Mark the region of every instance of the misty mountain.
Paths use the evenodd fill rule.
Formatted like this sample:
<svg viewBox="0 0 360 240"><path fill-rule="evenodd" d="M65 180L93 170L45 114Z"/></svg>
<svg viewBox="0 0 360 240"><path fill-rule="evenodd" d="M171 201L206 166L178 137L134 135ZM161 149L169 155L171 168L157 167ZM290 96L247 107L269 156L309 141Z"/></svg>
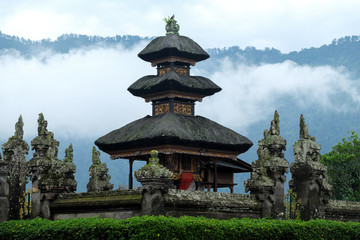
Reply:
<svg viewBox="0 0 360 240"><path fill-rule="evenodd" d="M317 48L303 49L297 52L283 53L275 48L267 48L260 50L253 47L247 47L243 49L237 46L222 48L205 49L211 55L210 59L198 63L194 69L207 77L219 72L224 73L220 71L225 60L229 62L234 66L245 66L245 71L252 71L252 67L262 66L268 64L270 68L287 61L291 61L301 66L317 67L322 66L329 66L338 70L346 75L353 83L360 92L360 40L359 36L352 36L333 40L330 44L326 44ZM299 103L299 99L293 98L290 93L279 93L275 91L270 94L268 101L274 101L269 110L272 113L275 109L279 110L281 134L287 141L287 150L284 157L291 163L293 159L292 146L299 136L299 120L300 114L304 114L311 135L316 137L317 142L322 145L321 153L326 153L350 131L360 132L360 110L358 104L354 104L347 91L341 89L331 93L329 102L334 106L330 110L315 102L310 104L304 99L304 103ZM43 52L48 52L58 54L68 54L79 49L110 48L115 48L119 45L129 49L144 41L149 42L153 37L125 36L106 37L71 34L64 34L55 40L45 39L38 41L34 41L4 34L0 32L0 56L12 55L30 59L37 56ZM72 142L74 149L74 161L77 167L76 179L78 183L78 192L86 191L86 185L88 181L88 170L91 164L91 150L95 139L80 137L76 139L58 138L57 132L49 127L49 131L54 131L56 139L60 141L59 158L63 160L65 148ZM257 141L263 138L263 129L269 129L271 117L263 119L253 119L252 123L246 128L246 132L234 129L250 139L255 145L246 153L239 157L250 164L257 159L256 150L258 148ZM116 187L120 184L126 186L128 177L128 165L126 160L119 160L111 161L106 153L101 153L102 161L107 163L112 178L112 182ZM249 178L249 174L236 174L236 192L244 192L243 181ZM308 87L309 95L321 93L321 89L312 93L312 89L326 86L315 83ZM245 100L236 106L240 111L249 104ZM0 136L0 146L11 136ZM137 161L134 166L134 170L140 167L143 163ZM216 102L222 92L210 98ZM241 78L232 83L239 86L243 80ZM224 92L230 85L224 86L220 84ZM224 111L221 106L212 111ZM201 102L196 109L202 109ZM32 138L25 140L30 144ZM30 153L27 158L31 158L33 153ZM316 98L321 102L321 97ZM232 114L236 114L235 108ZM219 76L225 78L230 76ZM148 104L148 109L152 107ZM240 117L238 121L243 121ZM262 114L268 116L268 113ZM72 80L76 82L76 78Z"/></svg>
<svg viewBox="0 0 360 240"><path fill-rule="evenodd" d="M28 39L20 38L16 36L12 36L4 34L0 30L0 53L7 53L13 51L17 51L21 55L26 57L30 57L37 54L42 51L50 51L56 53L64 54L68 53L72 50L83 48L100 47L113 47L120 44L126 48L130 48L141 41L148 41L152 39L148 37L143 37L128 35L124 35L122 36L118 35L111 37L90 36L78 34L63 34L53 41L49 39L45 39L38 41L33 41Z"/></svg>
<svg viewBox="0 0 360 240"><path fill-rule="evenodd" d="M201 68L205 68L210 74L217 68L219 59L227 58L235 64L255 65L280 63L289 60L301 65L319 66L326 65L334 67L344 67L352 74L359 79L360 75L360 40L360 36L347 36L339 39L335 39L330 43L317 48L314 47L288 53L282 53L277 49L268 47L262 50L249 46L243 49L238 46L234 46L223 48L216 48L206 49L211 57L208 61L197 63ZM15 51L21 55L26 57L30 57L37 54L42 51L50 51L56 53L66 54L73 50L82 48L101 47L105 48L114 47L119 44L126 48L130 48L142 41L150 41L155 37L144 37L128 35L117 35L112 37L90 36L78 34L64 34L60 36L55 40L45 39L38 41L34 41L4 34L0 30L0 55Z"/></svg>

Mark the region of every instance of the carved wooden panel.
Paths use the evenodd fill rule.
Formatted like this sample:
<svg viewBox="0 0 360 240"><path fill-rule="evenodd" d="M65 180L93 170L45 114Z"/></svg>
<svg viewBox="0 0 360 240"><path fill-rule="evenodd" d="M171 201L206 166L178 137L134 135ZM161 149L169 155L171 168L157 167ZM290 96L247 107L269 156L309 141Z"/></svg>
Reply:
<svg viewBox="0 0 360 240"><path fill-rule="evenodd" d="M159 76L161 76L165 74L171 70L171 68L169 67L165 68L162 68L157 71L159 71L158 75L159 73Z"/></svg>
<svg viewBox="0 0 360 240"><path fill-rule="evenodd" d="M193 106L189 104L175 103L174 104L174 113L182 114L187 115L192 115L192 108Z"/></svg>
<svg viewBox="0 0 360 240"><path fill-rule="evenodd" d="M188 75L188 69L178 67L174 67L174 71L178 74L181 75Z"/></svg>
<svg viewBox="0 0 360 240"><path fill-rule="evenodd" d="M164 114L165 113L170 112L170 103L166 103L162 104L159 104L154 106L154 115Z"/></svg>

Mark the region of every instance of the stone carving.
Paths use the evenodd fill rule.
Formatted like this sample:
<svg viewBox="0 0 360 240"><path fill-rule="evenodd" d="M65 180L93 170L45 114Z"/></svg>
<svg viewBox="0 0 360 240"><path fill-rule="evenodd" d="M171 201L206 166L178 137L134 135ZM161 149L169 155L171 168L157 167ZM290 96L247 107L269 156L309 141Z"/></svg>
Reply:
<svg viewBox="0 0 360 240"><path fill-rule="evenodd" d="M14 136L10 137L8 141L4 144L2 146L4 156L4 160L7 165L7 169L9 188L9 200L10 204L9 219L20 219L20 214L21 202L23 202L24 195L26 188L27 178L26 180L27 172L26 163L26 159L25 155L28 154L29 149L29 145L23 140L23 126L24 124L21 114L18 121L15 125L15 131Z"/></svg>
<svg viewBox="0 0 360 240"><path fill-rule="evenodd" d="M76 191L76 182L73 175L74 175L76 167L72 161L72 156L68 155L65 161L63 161L57 158L59 142L54 139L54 134L47 130L47 122L41 112L38 119L38 136L31 141L32 150L35 150L33 157L28 163L28 169L32 183L32 217L42 216L46 218L50 217L49 212L50 214L49 205L51 200L59 193ZM66 150L70 152L72 150Z"/></svg>
<svg viewBox="0 0 360 240"><path fill-rule="evenodd" d="M5 167L6 167L7 163L1 159L1 153L0 155L0 223L5 221L8 220L9 214L9 198L8 200L9 193L8 174Z"/></svg>
<svg viewBox="0 0 360 240"><path fill-rule="evenodd" d="M166 31L166 35L174 34L179 35L179 31L180 27L178 23L177 25L177 21L173 18L175 18L175 15L172 15L174 16L168 18L164 18L164 20L166 23L166 28L165 26Z"/></svg>
<svg viewBox="0 0 360 240"><path fill-rule="evenodd" d="M41 187L42 192L50 192L53 190L58 190L63 189L63 184L61 170L63 163L61 160L57 159L58 150L59 142L54 139L54 133L47 131L47 122L44 118L43 114L40 112L38 120L38 136L31 141L32 150L35 150L33 157L28 163L29 170L31 175L31 179L33 183L33 189L35 181L37 183L35 188Z"/></svg>
<svg viewBox="0 0 360 240"><path fill-rule="evenodd" d="M158 152L156 150L152 150L151 153L151 158L149 158L149 163L134 173L137 180L143 184L143 185L150 181L152 185L156 182L159 182L159 184L165 182L165 183L170 180L173 174L171 171L159 164Z"/></svg>
<svg viewBox="0 0 360 240"><path fill-rule="evenodd" d="M142 195L143 193L142 202L142 214L147 215L160 215L164 214L165 210L164 194L167 193L168 189L166 186L171 179L173 175L171 171L159 164L158 151L152 149L151 153L151 158L149 158L149 163L137 171L135 172L135 176L138 181L142 184Z"/></svg>
<svg viewBox="0 0 360 240"><path fill-rule="evenodd" d="M251 179L245 181L245 186L246 192L250 191L251 195L255 195L257 199L263 202L263 209L262 216L266 217L270 216L278 218L282 218L284 214L284 206L283 202L284 198L284 184L286 177L284 174L288 172L289 163L284 157L283 151L286 150L286 140L280 136L279 115L277 111L275 111L274 118L271 122L270 130L264 130L264 139L258 142L259 146L258 151L257 149L258 159L252 165L253 171L251 174Z"/></svg>
<svg viewBox="0 0 360 240"><path fill-rule="evenodd" d="M292 174L292 179L289 184L291 188L295 188L298 197L301 201L302 207L301 218L304 220L315 219L313 218L324 217L325 211L325 204L327 204L331 189L331 186L328 182L328 178L326 173L327 167L320 163L320 153L321 145L315 142L315 137L310 136L308 132L308 128L305 122L303 115L300 116L300 139L293 145L294 155L294 162L290 165L290 170Z"/></svg>
<svg viewBox="0 0 360 240"><path fill-rule="evenodd" d="M76 167L74 163L73 162L73 148L71 143L67 149L65 149L65 154L63 171L62 171L64 175L64 186L66 191L69 192L74 192L76 191L77 183L74 175L76 171Z"/></svg>
<svg viewBox="0 0 360 240"><path fill-rule="evenodd" d="M110 183L111 176L108 173L108 169L106 163L101 163L100 156L100 152L96 150L96 148L94 145L92 152L92 164L89 169L89 173L90 177L89 183L87 185L87 191L90 192L108 191L113 189L113 184Z"/></svg>

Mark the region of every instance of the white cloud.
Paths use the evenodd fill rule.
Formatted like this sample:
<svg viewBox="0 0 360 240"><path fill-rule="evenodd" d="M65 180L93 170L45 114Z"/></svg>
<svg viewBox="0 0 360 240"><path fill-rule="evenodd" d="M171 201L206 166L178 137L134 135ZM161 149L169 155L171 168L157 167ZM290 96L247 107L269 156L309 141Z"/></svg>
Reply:
<svg viewBox="0 0 360 240"><path fill-rule="evenodd" d="M274 47L286 52L303 48L314 47L329 43L334 39L348 35L359 35L358 29L360 1L354 0L325 0L314 1L304 0L300 1L264 0L244 1L227 0L217 1L203 0L194 2L189 0L168 2L164 0L155 1L122 1L108 0L72 1L68 0L46 1L0 1L0 30L6 33L34 39L47 38L54 38L65 33L89 34L93 35L112 36L118 34L123 35L130 34L144 36L153 36L164 35L165 31L162 19L167 16L175 14L180 26L180 33L193 38L204 47L220 47L238 45L243 48L251 45L259 48Z"/></svg>
<svg viewBox="0 0 360 240"><path fill-rule="evenodd" d="M281 101L291 100L295 102L298 106L305 108L316 105L328 111L341 111L345 112L351 109L359 109L360 103L360 87L358 81L351 80L344 69L335 69L328 66L314 67L297 65L296 63L289 61L277 64L267 64L260 66L250 66L242 65L234 66L231 62L225 59L219 71L209 77L216 83L224 89L219 93L206 99L201 103L197 104L196 112L200 115L207 116L225 125L243 132L253 123L267 119L272 115L277 106L283 105ZM347 96L346 100L339 101L332 98L339 94ZM201 71L196 72L201 74Z"/></svg>
<svg viewBox="0 0 360 240"><path fill-rule="evenodd" d="M143 48L144 43L131 50L125 50L120 46L116 49L106 49L98 48L90 50L80 50L63 55L47 53L48 55L27 60L9 55L0 57L0 84L1 88L0 101L0 106L2 113L0 120L0 138L12 136L13 132L13 126L21 113L25 123L25 136L36 136L36 127L38 114L42 111L49 123L49 130L54 131L57 136L66 137L98 137L131 121L151 113L151 105L145 103L143 99L131 95L126 89L135 81L146 74L155 74L156 72L150 65L137 57L137 53Z"/></svg>
<svg viewBox="0 0 360 240"><path fill-rule="evenodd" d="M151 104L130 94L126 89L137 79L148 74L155 74L156 70L147 63L138 58L137 53L146 45L143 43L130 50L126 50L119 46L115 49L111 48L106 49L98 48L75 51L64 55L45 52L30 60L14 55L4 55L0 57L0 108L2 113L0 120L0 139L4 140L13 135L14 125L19 115L23 115L25 124L24 128L26 137L31 138L36 136L38 114L42 111L49 123L48 129L55 133L56 138L91 138L95 139L110 131L121 127L128 123L151 113ZM219 71L208 77L221 87L222 91L196 104L196 114L202 115L244 133L252 123L269 118L278 104L286 98L294 100L298 106L305 108L311 105L318 105L330 111L344 111L358 108L360 102L358 81L351 81L344 70L327 67L318 67L300 66L292 62L288 62L258 66L233 65L229 60L224 60ZM335 102L333 96L339 93L347 96L348 100L344 102ZM205 75L201 69L193 68L192 75Z"/></svg>

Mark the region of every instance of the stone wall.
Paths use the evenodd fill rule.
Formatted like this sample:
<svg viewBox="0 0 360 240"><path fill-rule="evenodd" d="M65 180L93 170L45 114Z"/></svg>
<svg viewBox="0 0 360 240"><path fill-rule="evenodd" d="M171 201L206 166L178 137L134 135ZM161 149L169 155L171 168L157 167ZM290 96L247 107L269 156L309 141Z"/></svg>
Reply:
<svg viewBox="0 0 360 240"><path fill-rule="evenodd" d="M339 200L329 200L329 203L326 205L325 210L325 219L331 220L350 221L355 221L360 222L360 202L341 201Z"/></svg>
<svg viewBox="0 0 360 240"><path fill-rule="evenodd" d="M121 191L96 192L82 193L73 193L61 194L50 204L51 218L52 220L85 217L92 217L97 216L103 218L112 218L123 219L141 215L141 204L142 196L141 191L131 190L125 190Z"/></svg>
<svg viewBox="0 0 360 240"><path fill-rule="evenodd" d="M252 196L244 194L236 194L212 192L189 191L170 189L163 197L165 204L165 209L162 215L169 216L178 217L186 215L189 216L203 216L211 218L223 219L240 218L257 218L261 217L261 212L262 204ZM130 190L84 193L69 193L59 195L55 200L50 203L51 219L55 220L60 219L87 217L115 218L122 219L143 215L143 208L147 208L142 203L144 190L138 190Z"/></svg>
<svg viewBox="0 0 360 240"><path fill-rule="evenodd" d="M189 191L170 189L165 196L165 208L166 216L180 217L185 215L190 216L203 216L211 218L223 219L240 218L261 218L262 203L256 200L255 196L251 196L247 194L236 194L213 192Z"/></svg>

